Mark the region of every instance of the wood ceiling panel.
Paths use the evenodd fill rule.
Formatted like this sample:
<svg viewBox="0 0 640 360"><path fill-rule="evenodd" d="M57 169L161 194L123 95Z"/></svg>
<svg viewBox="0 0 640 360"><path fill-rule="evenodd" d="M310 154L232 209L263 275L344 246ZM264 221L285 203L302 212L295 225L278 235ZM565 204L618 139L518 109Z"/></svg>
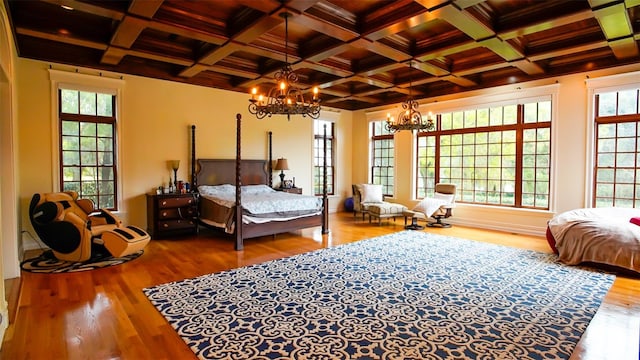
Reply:
<svg viewBox="0 0 640 360"><path fill-rule="evenodd" d="M640 0L396 0L227 0L205 1L173 0L85 1L67 0L5 0L19 56L29 58L245 92L252 86L273 84L273 76L287 60L301 78L301 87L320 86L323 103L350 110L361 109L403 101L410 92L418 98L452 93L640 62ZM286 51L284 19L278 14L289 11L289 45ZM74 10L65 10L59 5L70 5Z"/></svg>

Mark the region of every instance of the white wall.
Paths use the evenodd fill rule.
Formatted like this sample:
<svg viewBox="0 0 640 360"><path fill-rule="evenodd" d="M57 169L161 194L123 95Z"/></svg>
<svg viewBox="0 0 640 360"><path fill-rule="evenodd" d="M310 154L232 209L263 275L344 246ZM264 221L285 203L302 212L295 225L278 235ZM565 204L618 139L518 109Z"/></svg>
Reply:
<svg viewBox="0 0 640 360"><path fill-rule="evenodd" d="M640 70L640 63L629 66L578 74L531 82L421 100L421 110L437 112L445 108L454 106L461 107L471 104L494 101L498 97L529 96L536 93L555 93L552 129L552 162L551 205L549 211L532 210L462 204L458 204L454 211L454 215L449 219L451 223L506 231L539 235L544 235L546 223L555 213L587 206L586 198L588 183L586 175L591 171L586 167L592 154L588 152L588 130L594 121L588 118L589 98L587 79L595 79L616 74L632 72ZM391 200L412 208L417 202L413 195L414 169L414 140L410 132L401 132L395 135L396 173L395 198ZM354 161L353 182L369 182L368 158L369 140L368 121L385 120L387 112L398 111L392 107L381 107L353 113L354 139L353 157L360 156L364 161Z"/></svg>

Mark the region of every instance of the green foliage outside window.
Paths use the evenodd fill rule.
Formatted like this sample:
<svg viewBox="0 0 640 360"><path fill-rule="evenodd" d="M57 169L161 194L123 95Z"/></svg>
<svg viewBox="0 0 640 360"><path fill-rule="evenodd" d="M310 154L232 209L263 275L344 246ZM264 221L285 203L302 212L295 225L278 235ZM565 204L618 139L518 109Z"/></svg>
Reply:
<svg viewBox="0 0 640 360"><path fill-rule="evenodd" d="M70 190L78 192L80 197L91 199L98 208L116 209L115 146L115 118L113 114L113 95L62 89L60 93L61 105L60 111L61 127L61 184L64 191Z"/></svg>

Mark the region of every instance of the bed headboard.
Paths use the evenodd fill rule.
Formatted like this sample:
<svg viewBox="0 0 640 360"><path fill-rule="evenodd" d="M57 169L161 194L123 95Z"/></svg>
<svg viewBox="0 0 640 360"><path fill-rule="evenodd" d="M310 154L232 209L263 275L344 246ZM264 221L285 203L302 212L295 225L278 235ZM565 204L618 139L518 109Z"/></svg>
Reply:
<svg viewBox="0 0 640 360"><path fill-rule="evenodd" d="M211 185L230 184L235 185L236 181L236 159L197 159L198 169L196 175L196 179L198 186L203 185ZM241 177L242 185L270 184L267 170L268 160L241 160Z"/></svg>

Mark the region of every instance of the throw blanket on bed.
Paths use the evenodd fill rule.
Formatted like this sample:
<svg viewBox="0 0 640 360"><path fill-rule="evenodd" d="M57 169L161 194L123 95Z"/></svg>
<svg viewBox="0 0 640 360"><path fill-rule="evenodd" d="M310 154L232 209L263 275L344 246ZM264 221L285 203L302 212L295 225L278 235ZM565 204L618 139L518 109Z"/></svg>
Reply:
<svg viewBox="0 0 640 360"><path fill-rule="evenodd" d="M582 208L560 213L551 219L548 223L549 229L555 240L555 245L558 251L559 259L566 264L575 265L585 262L591 262L616 266L635 271L640 273L640 227L630 222L632 218L640 216L640 210L628 208Z"/></svg>

